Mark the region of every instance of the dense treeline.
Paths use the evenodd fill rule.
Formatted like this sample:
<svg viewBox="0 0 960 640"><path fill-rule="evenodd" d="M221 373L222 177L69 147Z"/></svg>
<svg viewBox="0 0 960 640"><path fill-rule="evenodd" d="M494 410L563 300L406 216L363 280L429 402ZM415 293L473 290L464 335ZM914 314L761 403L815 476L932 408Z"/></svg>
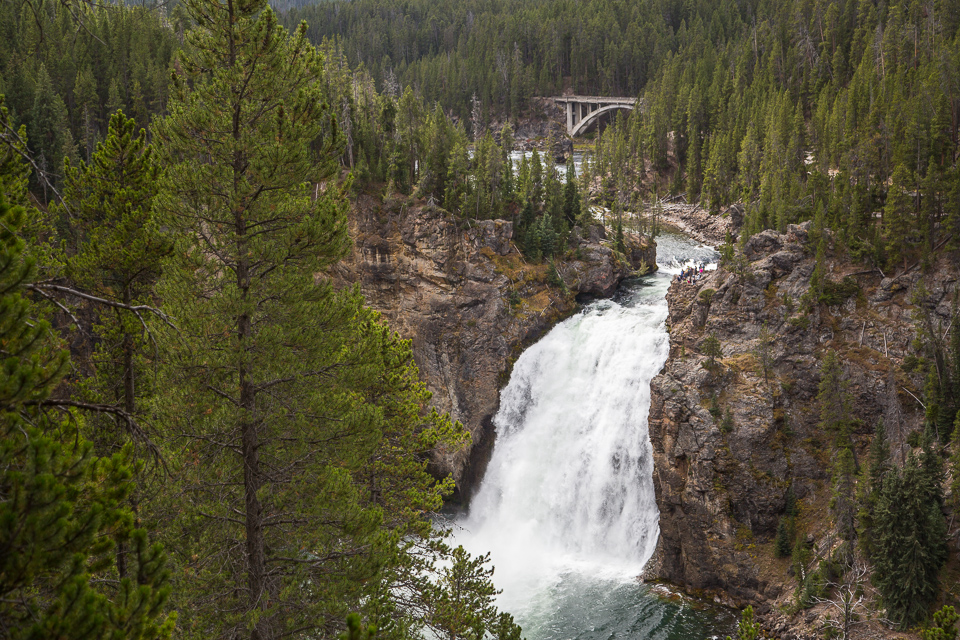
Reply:
<svg viewBox="0 0 960 640"><path fill-rule="evenodd" d="M39 2L5 2L0 5L0 79L0 92L6 96L6 105L15 124L26 126L38 170L49 172L53 183L58 186L63 177L62 158L90 160L98 141L104 138L111 114L122 108L141 127L147 127L153 114L164 112L167 104L170 62L180 45L176 32L156 10L122 4L91 7L85 3L78 3L68 11L58 3L46 0Z"/></svg>
<svg viewBox="0 0 960 640"><path fill-rule="evenodd" d="M787 224L812 219L833 231L855 258L888 269L903 268L949 239L953 248L960 237L960 171L956 165L960 107L960 11L954 2L880 2L864 1L775 3L758 8L756 19L734 38L718 42L703 22L691 21L677 54L666 61L644 90L645 111L608 136L606 148L626 148L619 155L667 189L704 203L717 212L734 201L748 204L743 238L765 228L783 229Z"/></svg>
<svg viewBox="0 0 960 640"><path fill-rule="evenodd" d="M168 113L170 68L191 17L177 4L166 15L140 7L76 5L78 13L65 10L53 1L35 3L5 3L0 10L0 22L10 38L0 57L12 130L23 125L33 168L30 189L41 202L56 201L71 166L91 161L97 143L103 140L111 115L120 108L151 135L153 118ZM396 97L378 92L369 73L352 70L341 47L328 43L320 48L327 61L322 75L334 116L345 135L340 164L352 171L356 190L378 183L402 193L431 199L452 211L475 219L512 218L520 225L518 245L531 255L548 257L562 251L564 239L581 211L576 185L562 190L551 162L534 161L517 177L508 156L513 149L512 130L487 132L478 118L468 128L453 123L444 110L408 87ZM61 233L76 235L64 227L67 209L54 207ZM528 228L535 228L528 243L522 239ZM476 139L474 158L467 151ZM12 44L30 42L29 50Z"/></svg>
<svg viewBox="0 0 960 640"><path fill-rule="evenodd" d="M307 20L311 40L338 39L351 65L363 64L387 93L396 93L399 87L411 86L429 103L436 101L465 119L471 112L474 95L488 115L521 115L530 95L557 95L569 86L578 94L636 96L669 56L686 40L685 31L695 20L706 24L711 37L720 42L735 36L754 2L723 3L662 0L635 2L624 0L595 0L587 3L570 0L471 0L467 2L352 0L294 6L283 15L288 26ZM279 2L283 8L304 3Z"/></svg>
<svg viewBox="0 0 960 640"><path fill-rule="evenodd" d="M334 38L349 63L361 62L389 96L410 85L427 106L437 102L464 121L466 132L477 138L485 122L523 112L515 96L548 95L569 87L579 93L642 94L645 109L606 136L594 157L605 204L630 208L653 187L704 202L715 211L740 200L749 205L744 235L812 218L836 232L855 258L887 269L919 259L960 230L960 175L955 162L960 114L960 10L951 2L808 1L791 3L690 3L648 2L622 6L616 2L460 3L377 3L365 0L292 7L283 17L291 24L306 17L312 39ZM422 147L427 154L446 152Z"/></svg>
<svg viewBox="0 0 960 640"><path fill-rule="evenodd" d="M448 545L447 530L431 521L453 486L426 473L430 451L463 447L468 436L460 425L426 408L430 396L419 379L409 344L388 329L355 289L337 291L323 274L349 247L346 219L350 183L340 169L355 150L351 117L341 118L342 95L332 91L342 70L307 42L302 29L289 34L262 1L188 0L182 8L193 23L173 63L174 74L147 132L120 109L111 114L89 155L60 150L61 171L36 176L52 149L36 142L29 132L38 122L4 108L0 169L0 327L2 442L0 446L0 635L11 638L336 637L349 625L351 637L377 637L520 638L511 616L496 610L489 563ZM76 32L102 27L100 46L137 12L108 6L82 14ZM75 5L51 2L37 19L50 39ZM32 104L66 109L69 84L61 84L51 104L35 96ZM99 101L88 113L105 114Z"/></svg>
<svg viewBox="0 0 960 640"><path fill-rule="evenodd" d="M363 71L352 71L338 46L329 42L320 48L329 62L324 77L347 142L340 161L353 174L355 189L371 189L382 195L398 194L426 199L463 218L478 220L498 218L513 220L518 248L535 261L564 253L572 227L590 218L583 201L582 181L569 165L563 182L552 156L538 152L511 159L515 144L513 129L509 122L494 132L483 126L479 118L472 120L469 134L462 121L455 123L437 102L430 106L408 86L398 98L378 92L370 75ZM545 146L553 148L552 139Z"/></svg>

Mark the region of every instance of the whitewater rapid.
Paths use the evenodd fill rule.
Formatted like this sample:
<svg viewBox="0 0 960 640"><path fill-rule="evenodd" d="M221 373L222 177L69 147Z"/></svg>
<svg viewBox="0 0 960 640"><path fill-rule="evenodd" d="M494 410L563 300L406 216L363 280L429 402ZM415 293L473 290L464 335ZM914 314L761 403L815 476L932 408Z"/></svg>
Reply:
<svg viewBox="0 0 960 640"><path fill-rule="evenodd" d="M652 450L647 429L651 379L660 371L669 353L665 294L671 279L685 264L715 261L715 251L680 236L669 234L658 239L658 273L627 284L613 300L596 301L557 326L517 359L494 421L498 438L483 480L455 534L456 541L475 554L490 552L500 594L497 605L517 616L527 638L620 637L649 636L651 615L661 621L667 611L652 601L636 579L655 549L659 531L653 480ZM611 609L596 619L597 607Z"/></svg>

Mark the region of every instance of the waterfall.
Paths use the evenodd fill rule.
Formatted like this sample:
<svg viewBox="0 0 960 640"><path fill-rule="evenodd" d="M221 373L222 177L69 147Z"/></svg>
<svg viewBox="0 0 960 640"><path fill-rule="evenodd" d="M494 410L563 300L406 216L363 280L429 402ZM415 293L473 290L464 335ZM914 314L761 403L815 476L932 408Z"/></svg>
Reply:
<svg viewBox="0 0 960 640"><path fill-rule="evenodd" d="M714 251L673 235L658 250L662 271L623 288L617 299L595 302L560 324L518 358L494 419L497 435L493 456L466 518L461 518L455 540L474 553L490 552L496 569L495 582L503 591L498 604L518 617L528 638L591 636L568 628L582 623L574 609L593 607L583 601L594 597L604 608L614 592L627 609L640 607L650 617L649 596L642 606L636 604L637 576L654 551L659 531L653 481L652 451L647 430L651 380L664 365L669 349L665 295L671 276L688 260L710 260ZM621 624L594 620L586 626L593 628Z"/></svg>
<svg viewBox="0 0 960 640"><path fill-rule="evenodd" d="M473 526L504 536L506 543L517 535L531 544L528 550L521 540L510 544L526 555L544 552L567 559L626 565L637 571L652 553L656 540L658 515L653 494L651 449L646 431L650 381L663 365L670 345L662 324L666 316L666 305L627 307L606 300L565 321L518 358L509 383L501 395L501 408L494 421L498 433L497 448L478 494L474 498L466 528Z"/></svg>

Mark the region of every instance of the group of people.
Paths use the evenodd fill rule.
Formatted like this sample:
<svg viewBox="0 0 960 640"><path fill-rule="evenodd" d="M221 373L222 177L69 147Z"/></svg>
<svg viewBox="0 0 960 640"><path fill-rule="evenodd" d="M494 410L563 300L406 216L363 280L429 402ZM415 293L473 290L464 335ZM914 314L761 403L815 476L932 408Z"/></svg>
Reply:
<svg viewBox="0 0 960 640"><path fill-rule="evenodd" d="M703 263L698 263L682 270L680 274L677 275L677 281L681 283L693 283L700 279L703 275L704 267Z"/></svg>

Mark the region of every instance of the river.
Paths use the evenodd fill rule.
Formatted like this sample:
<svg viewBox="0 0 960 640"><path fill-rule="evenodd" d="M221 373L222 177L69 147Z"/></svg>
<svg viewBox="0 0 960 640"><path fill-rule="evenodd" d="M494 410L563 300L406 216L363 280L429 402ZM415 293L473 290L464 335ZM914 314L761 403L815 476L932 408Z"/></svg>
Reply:
<svg viewBox="0 0 960 640"><path fill-rule="evenodd" d="M653 553L659 532L650 441L647 430L651 378L661 370L669 352L665 295L671 279L687 263L716 261L716 252L681 235L668 233L658 237L658 273L624 283L614 299L594 302L554 328L518 358L507 386L502 390L500 408L495 420L497 439L489 466L466 515L459 517L454 540L475 554L490 552L500 593L497 606L513 614L529 640L648 638L654 640L693 640L732 633L734 618L730 612L702 606L636 580Z"/></svg>

